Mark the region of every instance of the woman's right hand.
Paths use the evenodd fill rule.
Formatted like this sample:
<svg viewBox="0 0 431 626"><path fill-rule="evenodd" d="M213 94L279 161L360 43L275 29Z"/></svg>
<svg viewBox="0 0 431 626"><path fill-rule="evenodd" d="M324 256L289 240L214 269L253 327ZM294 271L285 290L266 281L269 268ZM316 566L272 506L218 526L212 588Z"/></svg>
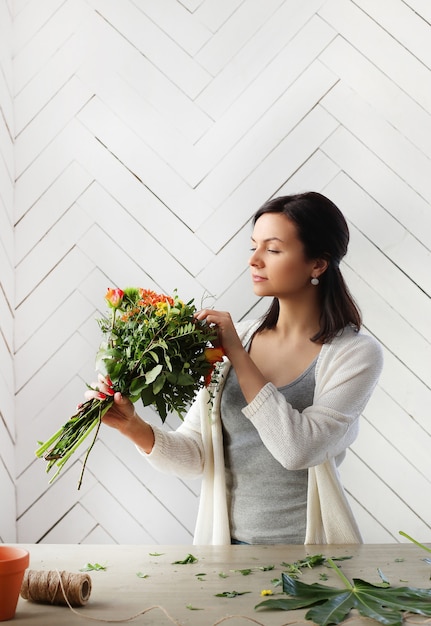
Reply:
<svg viewBox="0 0 431 626"><path fill-rule="evenodd" d="M146 453L151 452L154 444L154 432L150 425L140 418L136 412L133 403L119 392L112 393L112 389L107 385L106 379L99 373L97 383L92 383L92 389L88 389L84 394L86 400L101 398L101 393L105 397L113 397L113 404L105 414L102 419L103 423L117 430L130 439Z"/></svg>

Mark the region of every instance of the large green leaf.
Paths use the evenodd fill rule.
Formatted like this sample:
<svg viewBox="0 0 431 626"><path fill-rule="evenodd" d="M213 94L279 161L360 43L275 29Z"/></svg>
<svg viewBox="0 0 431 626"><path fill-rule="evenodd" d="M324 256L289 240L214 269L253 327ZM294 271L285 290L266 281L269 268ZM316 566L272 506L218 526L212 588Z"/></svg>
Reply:
<svg viewBox="0 0 431 626"><path fill-rule="evenodd" d="M353 579L353 585L342 574L341 576L347 585L344 589L340 589L315 583L307 584L282 573L283 591L290 597L275 599L268 599L256 605L256 609L263 608L289 610L311 607L304 616L320 626L325 626L342 622L349 614L352 609L356 609L361 615L375 620L386 626L401 626L404 612L409 612L431 617L431 589L422 589L411 587L392 587L388 585L374 585L360 579ZM340 573L338 569L332 561L330 565Z"/></svg>

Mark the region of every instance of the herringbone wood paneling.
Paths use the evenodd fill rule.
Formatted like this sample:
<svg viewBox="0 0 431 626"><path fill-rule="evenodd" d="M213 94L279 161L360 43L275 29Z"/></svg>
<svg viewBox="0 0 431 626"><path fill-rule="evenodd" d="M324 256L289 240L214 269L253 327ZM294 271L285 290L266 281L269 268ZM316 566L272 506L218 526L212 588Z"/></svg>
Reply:
<svg viewBox="0 0 431 626"><path fill-rule="evenodd" d="M37 440L45 438L70 415L94 375L94 357L99 341L97 322L106 286L135 284L209 301L239 319L260 314L268 304L253 297L246 267L251 213L270 196L312 189L324 192L343 209L351 229L351 248L342 269L363 310L366 329L382 342L386 359L382 379L362 419L362 431L342 467L342 476L366 541L397 541L400 528L429 542L431 504L423 496L430 488L430 299L431 99L430 10L421 0L234 0L163 0L28 0L0 3L9 18L0 27L10 37L12 7L14 11L13 102L10 83L0 84L0 104L6 120L15 118L14 134L0 124L0 175L2 182L0 213L2 222L0 252L9 262L9 273L2 268L2 339L9 362L0 381L9 392L1 399L3 429L16 427L17 528L20 541L189 543L192 537L200 481L182 481L154 472L129 442L104 428L90 460L82 491L75 490L81 464L78 458L52 486L33 453ZM10 447L1 444L0 482L13 486L14 471ZM14 219L12 215L12 135L15 141ZM15 382L11 378L13 327ZM7 301L15 279L16 302ZM1 80L12 75L6 63ZM165 427L175 427L178 422L173 416ZM159 422L150 409L147 418ZM11 252L14 225L15 253Z"/></svg>
<svg viewBox="0 0 431 626"><path fill-rule="evenodd" d="M16 541L15 468L14 452L16 440L14 418L13 338L14 310L14 294L15 278L14 271L13 192L14 170L13 141L13 86L12 63L12 14L10 2L0 2L0 490L2 494L2 506L0 510L0 541Z"/></svg>

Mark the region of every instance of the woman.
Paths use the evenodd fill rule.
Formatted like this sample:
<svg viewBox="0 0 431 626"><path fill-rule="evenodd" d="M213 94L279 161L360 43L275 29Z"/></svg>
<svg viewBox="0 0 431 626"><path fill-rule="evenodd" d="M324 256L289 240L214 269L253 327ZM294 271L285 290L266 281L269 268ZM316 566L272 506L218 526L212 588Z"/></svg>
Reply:
<svg viewBox="0 0 431 626"><path fill-rule="evenodd" d="M206 389L200 391L181 426L172 433L148 424L137 415L132 404L117 392L114 405L102 420L131 439L155 467L182 477L202 476L202 488L194 544L258 543L360 543L361 536L345 496L336 468L357 436L359 418L376 384L382 368L382 351L376 340L360 331L361 316L341 276L339 265L347 250L349 231L343 215L331 201L319 193L310 192L271 199L257 211L253 221L252 249L249 264L255 294L260 297L272 296L272 304L264 319L234 325L229 313L207 309L200 311L196 318L216 325L226 358L212 402Z"/></svg>

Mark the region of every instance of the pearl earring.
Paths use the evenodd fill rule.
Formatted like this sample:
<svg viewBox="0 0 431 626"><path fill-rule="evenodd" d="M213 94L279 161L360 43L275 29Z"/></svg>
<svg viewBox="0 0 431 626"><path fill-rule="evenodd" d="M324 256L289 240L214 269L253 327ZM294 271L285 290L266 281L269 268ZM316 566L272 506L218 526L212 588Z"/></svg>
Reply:
<svg viewBox="0 0 431 626"><path fill-rule="evenodd" d="M311 284L315 286L317 286L319 283L320 282L318 278L316 277L312 277L311 280Z"/></svg>

